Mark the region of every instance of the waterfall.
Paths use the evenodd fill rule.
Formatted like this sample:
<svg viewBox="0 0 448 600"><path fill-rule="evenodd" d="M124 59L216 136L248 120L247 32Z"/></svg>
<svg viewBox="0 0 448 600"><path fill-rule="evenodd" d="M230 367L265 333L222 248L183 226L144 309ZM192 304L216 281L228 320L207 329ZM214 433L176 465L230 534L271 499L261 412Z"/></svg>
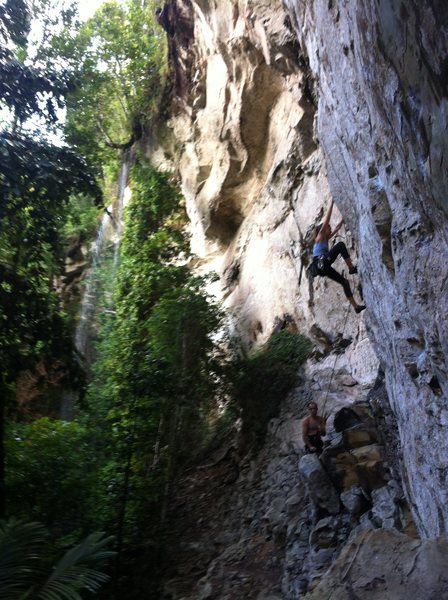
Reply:
<svg viewBox="0 0 448 600"><path fill-rule="evenodd" d="M130 160L130 156L126 153L123 158L122 166L120 172L118 186L118 200L116 210L116 223L114 245L114 260L113 258L114 275L115 275L118 262L119 252L123 223L123 209L129 198L127 185L129 174Z"/></svg>
<svg viewBox="0 0 448 600"><path fill-rule="evenodd" d="M87 277L85 289L81 306L80 315L75 334L75 346L79 353L90 363L90 341L94 314L97 303L97 294L99 287L99 282L100 266L104 257L108 242L111 238L113 229L113 219L110 211L112 207L110 206L104 214L101 221L94 244L92 245L91 266Z"/></svg>
<svg viewBox="0 0 448 600"><path fill-rule="evenodd" d="M111 305L115 277L118 266L119 256L119 249L123 224L123 209L129 198L130 191L127 186L132 155L127 151L123 153L121 168L118 179L117 201L109 206L103 215L96 239L92 247L91 265L87 279L78 323L75 334L75 347L89 365L93 359L93 351L92 342L94 338L97 312L101 299L105 296ZM104 276L101 270L110 254L113 249L111 264L107 274L108 281L105 286L103 282Z"/></svg>

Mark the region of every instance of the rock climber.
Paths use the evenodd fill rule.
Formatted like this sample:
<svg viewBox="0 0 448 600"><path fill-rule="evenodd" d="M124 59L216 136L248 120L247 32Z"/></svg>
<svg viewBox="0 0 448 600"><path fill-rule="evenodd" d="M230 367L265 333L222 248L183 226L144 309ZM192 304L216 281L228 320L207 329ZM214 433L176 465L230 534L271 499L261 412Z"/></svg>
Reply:
<svg viewBox="0 0 448 600"><path fill-rule="evenodd" d="M357 313L361 313L367 306L357 304L353 296L348 280L331 266L340 254L348 266L350 275L358 272L356 266L354 266L349 256L345 243L341 241L337 243L329 250L328 242L339 230L343 224L343 219L338 223L333 231L331 228L330 223L334 202L332 200L325 216L323 223L318 227L313 247L313 263L312 261L313 274L327 277L342 285L346 297Z"/></svg>
<svg viewBox="0 0 448 600"><path fill-rule="evenodd" d="M322 452L323 446L322 436L326 435L325 419L318 415L318 408L316 403L311 401L307 406L310 414L304 420L302 424L302 436L307 452L320 454Z"/></svg>

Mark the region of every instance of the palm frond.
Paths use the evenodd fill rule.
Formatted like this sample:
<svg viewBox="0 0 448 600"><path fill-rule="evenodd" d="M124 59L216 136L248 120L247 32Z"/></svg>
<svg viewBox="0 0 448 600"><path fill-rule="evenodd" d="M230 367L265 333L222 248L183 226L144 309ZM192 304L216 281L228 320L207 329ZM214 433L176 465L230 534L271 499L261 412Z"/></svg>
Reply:
<svg viewBox="0 0 448 600"><path fill-rule="evenodd" d="M106 537L104 533L96 532L91 534L76 546L67 551L54 568L53 572L41 588L37 596L38 600L81 600L78 590L85 589L92 591L97 591L103 583L109 579L107 575L91 567L91 565L101 563L113 556L115 553L107 548L114 538L110 536Z"/></svg>
<svg viewBox="0 0 448 600"><path fill-rule="evenodd" d="M9 520L11 521L0 521L0 600L27 600L31 598L39 600L83 600L78 592L84 588L95 593L108 578L106 574L91 567L105 562L116 553L108 549L114 538L99 532L92 533L76 546L67 551L53 568L52 572L48 578L48 561L52 554L48 541L48 534L44 526L38 523L29 523L21 521Z"/></svg>
<svg viewBox="0 0 448 600"><path fill-rule="evenodd" d="M0 525L0 600L11 600L22 597L28 586L33 582L40 572L39 563L47 542L47 533L44 527L40 523L18 521L14 520L6 521L1 520Z"/></svg>

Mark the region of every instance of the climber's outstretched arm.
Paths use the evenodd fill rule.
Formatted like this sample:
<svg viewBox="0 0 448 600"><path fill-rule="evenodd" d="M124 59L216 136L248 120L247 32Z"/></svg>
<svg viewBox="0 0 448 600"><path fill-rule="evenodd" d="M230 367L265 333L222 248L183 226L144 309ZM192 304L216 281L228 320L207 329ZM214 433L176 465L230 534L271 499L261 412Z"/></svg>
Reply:
<svg viewBox="0 0 448 600"><path fill-rule="evenodd" d="M340 229L344 223L344 222L342 219L335 227L335 228L332 232L330 236L331 239Z"/></svg>
<svg viewBox="0 0 448 600"><path fill-rule="evenodd" d="M334 202L335 201L331 200L324 219L322 226L322 228L327 226L329 224L331 217L334 204Z"/></svg>
<svg viewBox="0 0 448 600"><path fill-rule="evenodd" d="M328 239L325 235L327 229L331 218L334 202L335 201L331 200L324 219L315 240L317 242L321 240L322 239Z"/></svg>

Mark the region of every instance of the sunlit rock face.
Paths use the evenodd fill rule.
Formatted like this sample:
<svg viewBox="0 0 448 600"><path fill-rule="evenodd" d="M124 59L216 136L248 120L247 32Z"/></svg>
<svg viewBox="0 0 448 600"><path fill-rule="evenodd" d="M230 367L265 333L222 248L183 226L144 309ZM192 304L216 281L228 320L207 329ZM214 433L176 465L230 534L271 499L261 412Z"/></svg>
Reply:
<svg viewBox="0 0 448 600"><path fill-rule="evenodd" d="M439 1L424 9L418 2L308 0L234 1L168 0L168 34L174 86L173 116L147 145L155 163L176 173L181 183L191 221L192 244L198 270L216 270L220 276L218 294L234 314L235 327L249 348L265 341L285 315L290 315L299 331L311 336L326 359L307 365L307 377L316 381L315 400L325 402L331 386L330 402L355 401L374 381L380 359L401 436L404 482L421 535L431 537L448 531L447 407L448 298L446 168L447 85L445 72L447 61L446 10ZM368 309L361 317L352 313L339 285L325 279L310 280L306 274L312 233L332 196L336 202L333 224L342 214L350 230L342 230L342 237L360 268L360 277L351 281L354 288L360 279ZM340 355L328 354L341 339L346 350ZM355 388L333 388L351 377ZM340 271L346 266L340 261L334 265ZM331 374L337 357L336 378Z"/></svg>
<svg viewBox="0 0 448 600"><path fill-rule="evenodd" d="M326 162L329 186L357 241L361 277L368 308L367 321L376 352L385 370L389 397L398 419L407 487L421 534L429 537L448 532L448 475L447 458L448 332L447 169L448 83L446 69L448 55L447 40L448 6L441 2L428 3L360 0L356 2L285 0L301 48L311 69L313 93L317 101L317 129L320 146Z"/></svg>
<svg viewBox="0 0 448 600"><path fill-rule="evenodd" d="M191 223L192 250L198 256L197 269L218 271L220 278L218 293L232 312L236 329L249 348L265 341L286 315L291 316L298 330L314 338L320 349L328 351L335 340L342 337L352 342L337 364L363 385L370 385L376 376L378 364L369 342L363 320L353 312L338 285L325 279L310 280L306 272L310 257L310 243L314 228L320 221L330 196L323 158L316 137L316 105L310 89L308 71L302 60L294 31L280 0L208 2L194 0L190 2L168 2L166 12L172 25L167 25L170 53L174 60L173 80L178 83L174 101L174 115L158 135L161 146L151 149L153 160L162 167L174 169L180 179ZM342 230L343 237L356 261L355 250L350 232ZM341 217L335 207L333 224ZM340 270L346 267L341 260L335 266ZM183 82L190 82L187 91Z"/></svg>

